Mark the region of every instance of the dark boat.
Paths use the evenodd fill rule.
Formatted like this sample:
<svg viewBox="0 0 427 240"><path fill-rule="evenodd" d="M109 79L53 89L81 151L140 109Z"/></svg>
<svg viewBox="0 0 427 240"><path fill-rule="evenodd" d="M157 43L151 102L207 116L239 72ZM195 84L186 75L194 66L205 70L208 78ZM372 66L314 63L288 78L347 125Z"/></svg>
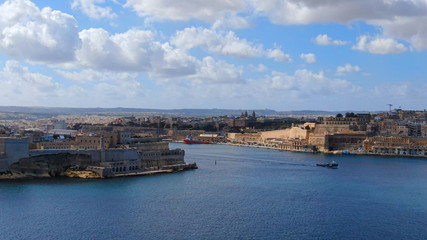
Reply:
<svg viewBox="0 0 427 240"><path fill-rule="evenodd" d="M319 166L324 167L328 166L328 163L317 163L316 166Z"/></svg>
<svg viewBox="0 0 427 240"><path fill-rule="evenodd" d="M334 161L333 161L329 163L317 163L316 166L326 167L335 169L338 168L338 163L337 163Z"/></svg>
<svg viewBox="0 0 427 240"><path fill-rule="evenodd" d="M334 169L338 168L338 163L337 163L334 161L333 161L329 163L327 167L330 168L334 168Z"/></svg>

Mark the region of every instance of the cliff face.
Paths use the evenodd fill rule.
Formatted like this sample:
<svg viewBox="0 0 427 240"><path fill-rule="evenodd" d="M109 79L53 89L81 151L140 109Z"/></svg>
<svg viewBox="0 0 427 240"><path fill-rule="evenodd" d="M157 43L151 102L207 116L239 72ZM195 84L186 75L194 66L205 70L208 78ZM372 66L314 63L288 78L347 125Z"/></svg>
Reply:
<svg viewBox="0 0 427 240"><path fill-rule="evenodd" d="M47 177L64 176L64 174L70 167L77 170L82 170L89 166L97 165L99 164L92 161L90 155L80 154L76 154L60 153L62 154L50 155L42 155L34 157L26 158L20 160L9 167L9 172L5 175L9 175L11 179L18 178Z"/></svg>

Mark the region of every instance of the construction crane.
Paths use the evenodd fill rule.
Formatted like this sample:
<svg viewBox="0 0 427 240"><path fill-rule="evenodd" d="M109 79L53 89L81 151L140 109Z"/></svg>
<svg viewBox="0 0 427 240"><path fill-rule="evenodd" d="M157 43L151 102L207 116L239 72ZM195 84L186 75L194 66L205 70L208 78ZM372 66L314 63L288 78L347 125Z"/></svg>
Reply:
<svg viewBox="0 0 427 240"><path fill-rule="evenodd" d="M393 105L391 104L386 104L389 106L389 110L391 113L391 109Z"/></svg>

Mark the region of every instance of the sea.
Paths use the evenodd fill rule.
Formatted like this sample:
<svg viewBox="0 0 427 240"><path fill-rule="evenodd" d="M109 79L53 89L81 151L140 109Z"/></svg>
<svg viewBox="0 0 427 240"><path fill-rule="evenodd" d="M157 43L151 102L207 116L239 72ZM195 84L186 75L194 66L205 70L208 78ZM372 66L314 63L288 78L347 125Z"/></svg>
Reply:
<svg viewBox="0 0 427 240"><path fill-rule="evenodd" d="M169 147L186 149L186 162L197 162L200 169L163 175L96 180L62 178L19 181L0 181L0 239L298 239L427 239L427 159L409 158L299 153L274 150L221 145L187 145L173 142ZM338 169L319 167L315 164L334 161L339 164Z"/></svg>

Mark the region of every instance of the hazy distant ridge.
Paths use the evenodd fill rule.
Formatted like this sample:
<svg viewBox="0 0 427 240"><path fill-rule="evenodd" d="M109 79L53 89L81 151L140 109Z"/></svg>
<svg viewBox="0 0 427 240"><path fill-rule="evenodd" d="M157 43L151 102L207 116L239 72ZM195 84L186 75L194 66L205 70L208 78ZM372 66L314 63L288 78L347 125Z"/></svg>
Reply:
<svg viewBox="0 0 427 240"><path fill-rule="evenodd" d="M54 107L32 107L10 106L0 106L0 112L7 113L37 114L105 114L110 113L108 114L126 115L134 113L139 115L146 114L156 115L161 114L179 115L194 116L219 116L221 115L238 116L247 109L158 109L136 108L76 108ZM278 116L301 115L335 115L339 113L351 112L349 111L323 111L309 110L287 111L279 111L268 109L255 109L256 115ZM253 109L248 109L248 114L252 114Z"/></svg>

